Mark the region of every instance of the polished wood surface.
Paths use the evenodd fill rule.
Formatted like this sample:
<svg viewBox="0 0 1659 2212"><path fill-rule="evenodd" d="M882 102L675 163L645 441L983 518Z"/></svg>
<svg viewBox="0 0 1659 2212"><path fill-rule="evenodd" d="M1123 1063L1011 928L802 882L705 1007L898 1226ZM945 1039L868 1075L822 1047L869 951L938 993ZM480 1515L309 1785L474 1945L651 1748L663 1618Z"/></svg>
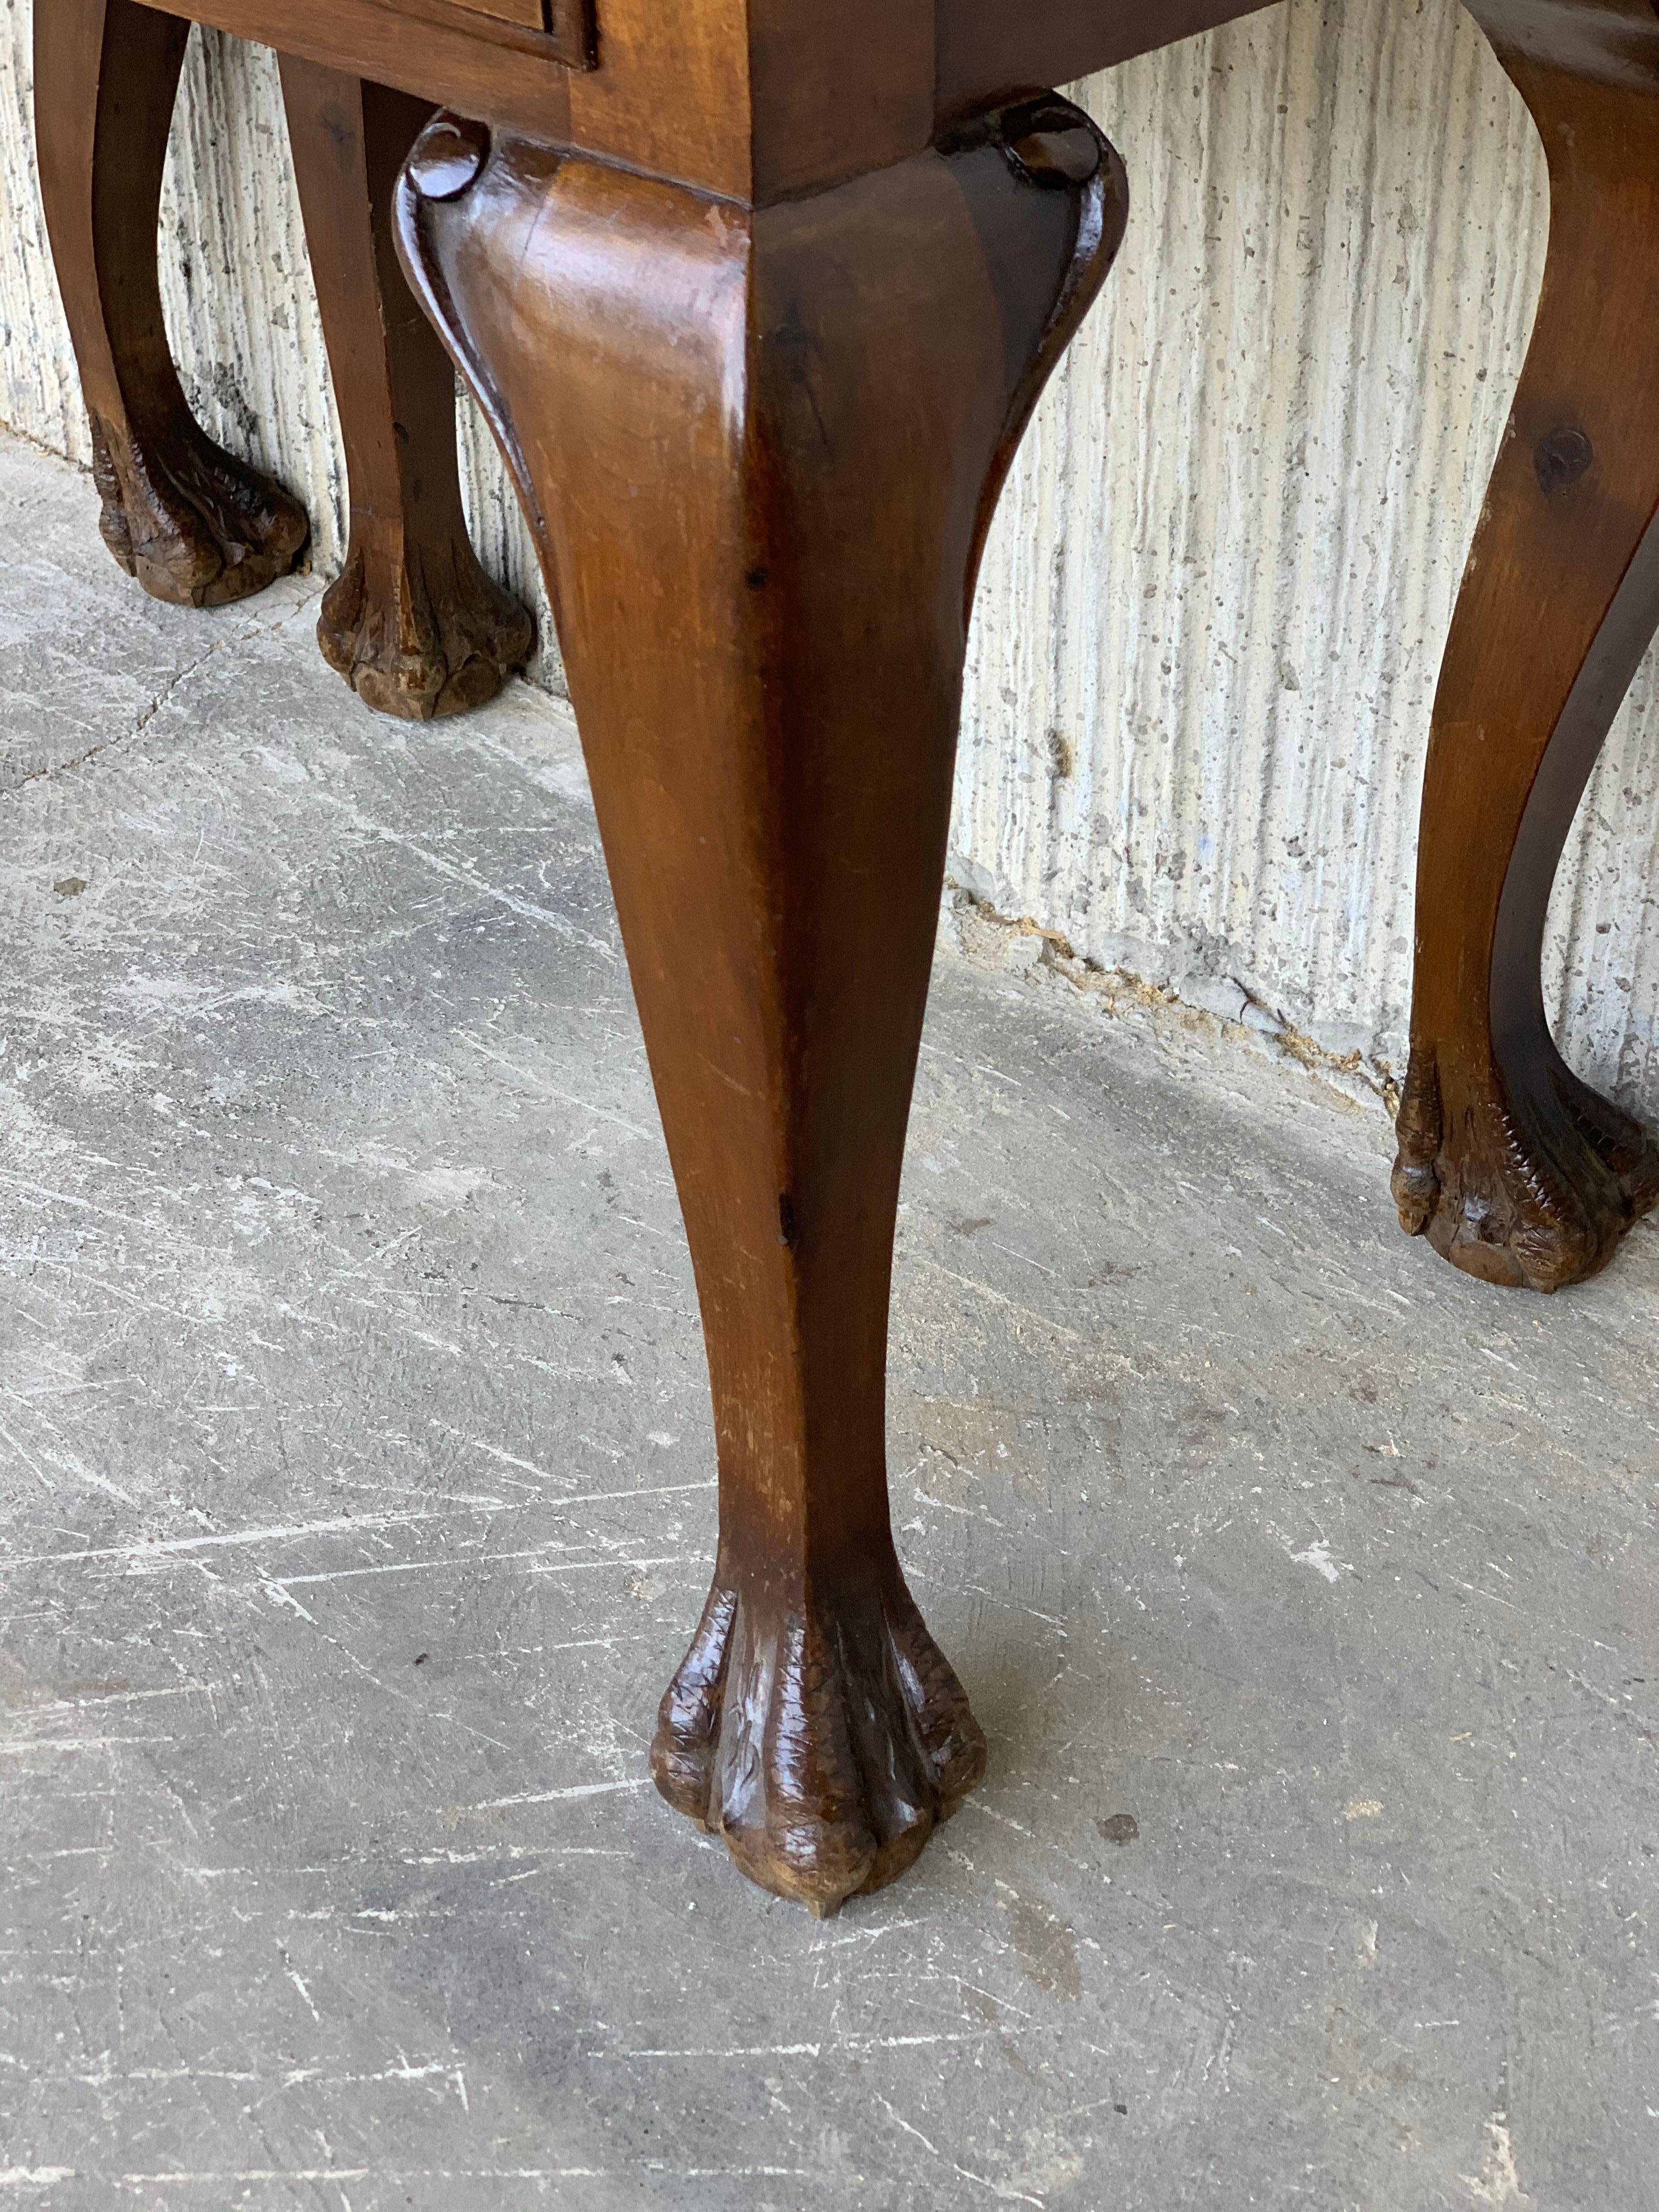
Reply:
<svg viewBox="0 0 1659 2212"><path fill-rule="evenodd" d="M1127 206L1120 167L1081 112L1054 100L983 124L960 142L813 198L751 213L542 146L438 125L413 157L402 203L402 240L429 308L496 428L537 526L696 1274L713 1382L721 1484L720 1559L702 1628L663 1707L653 1768L670 1802L717 1831L754 1880L822 1911L895 1877L981 1773L985 1747L958 1682L922 1624L893 1551L886 1488L884 1383L891 1253L903 1146L941 894L969 608L986 526L1018 434L1117 248Z"/></svg>
<svg viewBox="0 0 1659 2212"><path fill-rule="evenodd" d="M431 105L396 192L398 241L416 291L491 418L536 535L550 585L697 1276L716 1412L721 1521L714 1589L658 1720L653 1771L671 1803L720 1833L747 1874L820 1912L900 1873L981 1773L984 1740L907 1589L887 1516L883 1381L895 1207L942 872L968 607L979 552L1014 439L1118 246L1127 204L1122 171L1091 124L1047 86L1254 11L1232 0L609 0L538 14L526 0L58 0L39 8L43 183L98 443L110 541L152 590L204 599L254 587L295 557L304 523L295 502L206 446L167 361L153 267L156 194L185 16L277 45L352 463L353 555L324 608L325 646L366 696L397 712L438 711L499 679L523 633L477 575L458 520L446 370L391 270L392 171ZM1436 713L1425 801L1413 1042L1395 1185L1405 1226L1491 1282L1550 1291L1595 1271L1659 1192L1659 1155L1644 1132L1565 1070L1545 1021L1539 962L1547 896L1575 805L1659 613L1659 15L1650 0L1474 0L1474 9L1544 134L1555 208L1539 325L1459 604Z"/></svg>
<svg viewBox="0 0 1659 2212"><path fill-rule="evenodd" d="M149 0L149 4L408 91L492 124L625 161L628 165L758 204L911 155L961 118L1256 11L1264 0L1038 0L1018 9L1001 0L714 0L665 8L659 0L600 0L586 36L597 68L571 69L580 41L546 39L499 18L484 18L455 0Z"/></svg>
<svg viewBox="0 0 1659 2212"><path fill-rule="evenodd" d="M534 630L528 613L480 568L467 531L458 470L453 374L443 346L410 294L398 264L391 214L398 172L430 112L410 95L284 56L282 79L292 151L346 453L351 532L343 569L324 599L318 634L325 657L371 707L421 720L466 710L489 700L532 651Z"/></svg>
<svg viewBox="0 0 1659 2212"><path fill-rule="evenodd" d="M328 659L373 706L417 719L481 704L525 659L533 641L529 615L479 569L466 530L457 474L453 375L441 346L407 291L392 243L389 211L397 169L430 111L405 95L288 60L283 78L295 164L348 459L351 494L350 544L344 573L325 599L319 633ZM157 270L156 221L170 123L189 28L184 22L129 0L57 0L36 12L36 82L43 200L88 413L106 544L153 596L192 605L216 605L254 593L294 565L310 534L302 503L207 439L190 410L167 345Z"/></svg>
<svg viewBox="0 0 1659 2212"><path fill-rule="evenodd" d="M191 412L167 345L157 271L156 230L168 130L185 52L185 28L129 0L58 0L35 14L35 70L40 191L88 414L105 544L154 597L188 605L219 605L254 593L293 567L309 534L301 503L207 440Z"/></svg>
<svg viewBox="0 0 1659 2212"><path fill-rule="evenodd" d="M1435 712L1420 847L1413 1046L1394 1185L1403 1223L1465 1270L1495 1282L1552 1291L1605 1267L1632 1219L1659 1203L1659 1152L1644 1130L1567 1069L1548 1032L1540 964L1548 902L1565 840L1602 744L1659 623L1659 22L1646 5L1561 10L1562 36L1552 40L1545 10L1483 2L1478 11L1538 125L1549 161L1553 215L1547 273L1531 348L1457 610Z"/></svg>
<svg viewBox="0 0 1659 2212"><path fill-rule="evenodd" d="M1048 84L1066 82L1261 10L1267 0L1026 0L1026 5L1010 5L1007 0L938 0L936 16L936 106L942 120Z"/></svg>

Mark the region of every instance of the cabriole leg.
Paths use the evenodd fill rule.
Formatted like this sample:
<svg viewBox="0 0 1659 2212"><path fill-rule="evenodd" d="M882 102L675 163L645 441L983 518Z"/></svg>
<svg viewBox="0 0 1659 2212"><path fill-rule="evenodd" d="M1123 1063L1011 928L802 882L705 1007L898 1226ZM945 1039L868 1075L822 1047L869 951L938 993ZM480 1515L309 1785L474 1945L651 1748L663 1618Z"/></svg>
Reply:
<svg viewBox="0 0 1659 2212"><path fill-rule="evenodd" d="M1079 112L1052 98L879 173L758 212L441 118L415 149L399 199L400 240L418 288L489 413L517 475L545 562L698 1283L714 1398L721 1485L715 1583L691 1650L663 1702L652 1765L669 1802L719 1832L751 1878L821 1912L898 1875L982 1772L984 1739L905 1586L889 1525L883 1404L890 1261L903 1143L941 891L969 592L992 505L1029 409L1109 265L1126 210L1121 166Z"/></svg>
<svg viewBox="0 0 1659 2212"><path fill-rule="evenodd" d="M479 568L467 530L457 469L454 369L398 268L391 226L395 178L432 108L388 88L285 56L280 65L290 138L346 453L350 499L350 538L343 570L323 599L318 636L326 659L374 708L420 720L471 708L495 696L509 672L527 659L534 638L529 614Z"/></svg>
<svg viewBox="0 0 1659 2212"><path fill-rule="evenodd" d="M1631 1222L1659 1202L1659 1154L1640 1126L1570 1073L1549 1035L1540 967L1547 903L1566 836L1601 746L1659 620L1659 70L1632 59L1605 83L1516 57L1495 36L1500 55L1536 118L1548 155L1553 202L1547 269L1535 332L1455 620L1436 711L1424 803L1411 1061L1400 1119L1395 1190L1403 1224L1466 1271L1497 1283L1553 1291L1606 1266ZM1499 26L1510 0L1474 9Z"/></svg>
<svg viewBox="0 0 1659 2212"><path fill-rule="evenodd" d="M48 230L89 416L104 539L116 559L155 598L191 606L220 605L253 594L292 567L309 533L306 514L295 500L209 440L191 415L167 344L157 272L157 222L170 123L190 27L186 22L127 0L40 0L33 13L39 168Z"/></svg>

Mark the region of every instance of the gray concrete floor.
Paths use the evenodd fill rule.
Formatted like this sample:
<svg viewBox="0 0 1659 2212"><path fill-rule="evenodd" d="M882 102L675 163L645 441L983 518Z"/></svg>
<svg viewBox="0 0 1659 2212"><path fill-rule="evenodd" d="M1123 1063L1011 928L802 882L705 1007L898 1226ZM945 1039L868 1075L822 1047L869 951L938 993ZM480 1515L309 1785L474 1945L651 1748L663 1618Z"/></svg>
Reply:
<svg viewBox="0 0 1659 2212"><path fill-rule="evenodd" d="M533 694L436 731L396 727L361 710L312 650L313 581L215 617L153 605L102 555L85 478L1 446L0 1493L5 1512L0 1672L0 2201L71 2207L744 2209L1353 2207L1659 2207L1659 1865L1656 1234L1639 1231L1609 1278L1546 1305L1460 1279L1393 1227L1383 1118L1168 1012L1110 1019L1059 981L943 960L920 1086L899 1255L892 1368L893 1486L905 1560L991 1737L988 1782L902 1885L823 1925L750 1889L643 1781L653 1708L702 1598L714 1529L710 1431L690 1276L572 731Z"/></svg>

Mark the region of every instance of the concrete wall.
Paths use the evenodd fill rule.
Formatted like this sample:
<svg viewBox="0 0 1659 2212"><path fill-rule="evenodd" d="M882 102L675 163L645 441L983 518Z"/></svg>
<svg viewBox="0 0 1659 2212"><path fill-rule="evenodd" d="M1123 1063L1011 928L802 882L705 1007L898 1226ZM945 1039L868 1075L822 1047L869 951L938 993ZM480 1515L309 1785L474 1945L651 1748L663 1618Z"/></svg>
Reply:
<svg viewBox="0 0 1659 2212"><path fill-rule="evenodd" d="M1137 202L1124 257L1023 452L990 550L975 629L953 842L957 879L1000 910L1065 936L1077 953L1226 1010L1247 990L1333 1050L1400 1066L1407 1006L1417 798L1431 697L1456 583L1522 357L1540 279L1547 210L1542 160L1526 112L1455 0L1288 0L1261 17L1091 81L1080 94L1125 153ZM337 558L341 482L332 411L270 58L209 35L193 51L164 220L169 307L188 390L214 433L311 491L320 565ZM1659 714L1650 667L1592 787L1558 890L1550 947L1553 1006L1574 1060L1632 1103L1659 1115L1659 783L1650 734ZM0 0L0 419L81 461L87 446L30 173L27 0ZM530 551L487 438L463 408L478 538L495 571L536 599Z"/></svg>

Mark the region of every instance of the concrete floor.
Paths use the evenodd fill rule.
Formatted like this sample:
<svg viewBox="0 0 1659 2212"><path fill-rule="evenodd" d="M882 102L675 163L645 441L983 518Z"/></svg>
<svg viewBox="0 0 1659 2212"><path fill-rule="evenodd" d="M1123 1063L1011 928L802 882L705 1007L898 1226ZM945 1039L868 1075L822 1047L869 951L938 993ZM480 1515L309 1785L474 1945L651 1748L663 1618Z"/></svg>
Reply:
<svg viewBox="0 0 1659 2212"><path fill-rule="evenodd" d="M1659 1233L1640 1231L1608 1279L1546 1305L1459 1279L1393 1227L1382 1115L1167 1011L1110 1018L1047 973L942 961L906 1182L892 1365L894 1492L905 1560L991 1737L989 1780L902 1884L822 1925L750 1888L643 1781L655 1702L698 1612L714 1535L710 1429L690 1272L570 726L533 694L436 731L392 726L360 709L312 650L313 580L215 617L150 604L105 558L88 481L15 445L1 447L0 1474L6 1603L0 1643L0 2201L75 2207L927 2212L992 2202L1056 2209L1659 2207L1658 1704Z"/></svg>

